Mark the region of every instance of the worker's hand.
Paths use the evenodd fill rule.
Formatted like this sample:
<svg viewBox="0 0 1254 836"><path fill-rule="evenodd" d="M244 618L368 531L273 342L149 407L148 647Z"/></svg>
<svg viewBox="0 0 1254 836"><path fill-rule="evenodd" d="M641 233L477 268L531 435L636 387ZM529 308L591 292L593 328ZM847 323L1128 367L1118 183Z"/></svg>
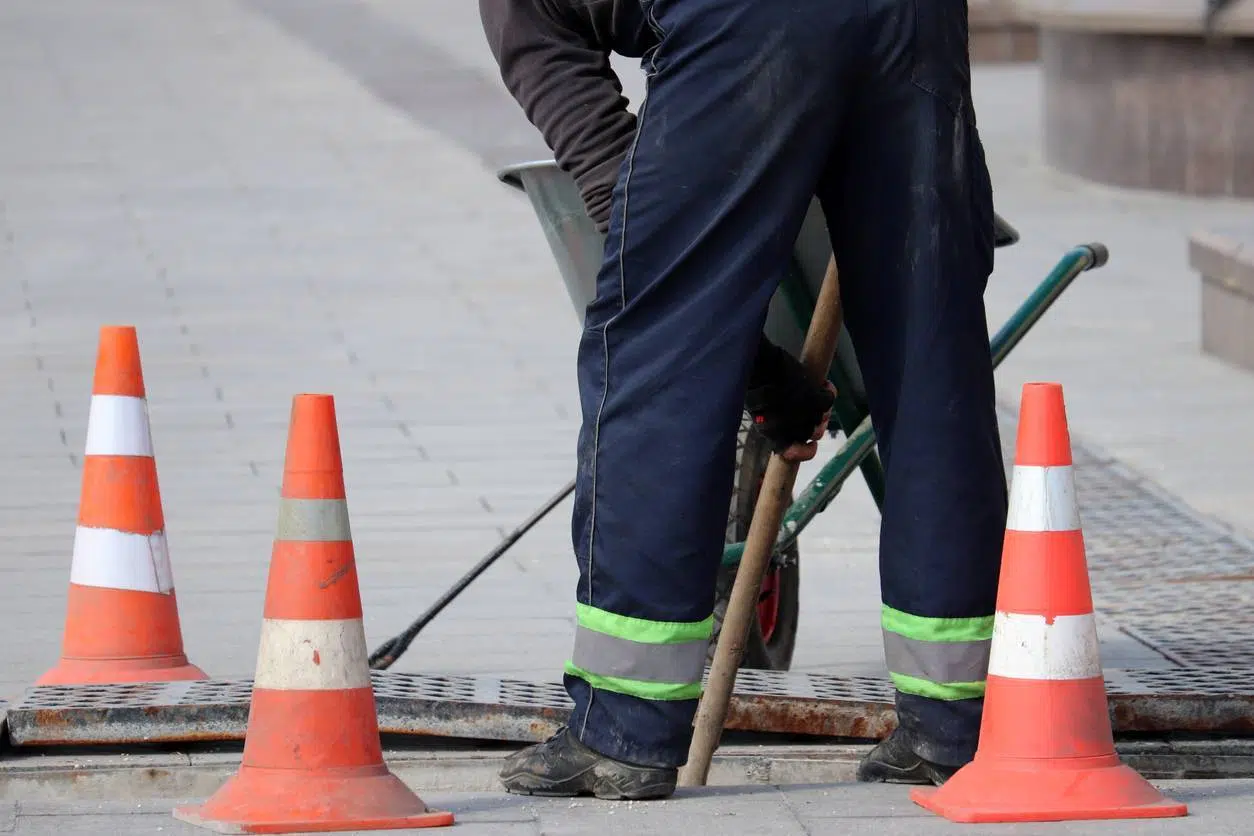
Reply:
<svg viewBox="0 0 1254 836"><path fill-rule="evenodd" d="M814 386L799 363L789 357L789 363L781 363L772 382L750 390L746 398L746 405L757 429L770 442L772 450L789 461L808 461L820 452L818 443L831 420L831 411L836 399L836 387L825 380L823 386Z"/></svg>
<svg viewBox="0 0 1254 836"><path fill-rule="evenodd" d="M818 447L817 443L826 431L831 419L831 409L829 408L818 425L814 429L809 442L792 444L781 453L781 457L787 461L800 463L811 460L817 455ZM826 388L832 394L833 402L838 390L830 382L826 382Z"/></svg>

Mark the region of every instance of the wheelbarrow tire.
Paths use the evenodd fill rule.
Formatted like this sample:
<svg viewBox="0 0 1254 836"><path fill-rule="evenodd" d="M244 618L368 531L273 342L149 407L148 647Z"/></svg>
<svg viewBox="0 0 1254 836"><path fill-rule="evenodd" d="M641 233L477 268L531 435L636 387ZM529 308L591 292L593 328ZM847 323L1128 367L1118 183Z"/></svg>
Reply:
<svg viewBox="0 0 1254 836"><path fill-rule="evenodd" d="M741 668L786 671L791 667L799 621L799 594L800 584L799 549L794 545L780 568L770 570L764 583L758 617L751 620ZM747 536L770 455L770 444L755 428L746 414L741 426L738 442L735 480L729 511L727 542L743 542ZM721 567L717 580L714 615L714 631L706 659L711 662L729 601L736 573L736 567ZM769 619L764 626L764 615Z"/></svg>

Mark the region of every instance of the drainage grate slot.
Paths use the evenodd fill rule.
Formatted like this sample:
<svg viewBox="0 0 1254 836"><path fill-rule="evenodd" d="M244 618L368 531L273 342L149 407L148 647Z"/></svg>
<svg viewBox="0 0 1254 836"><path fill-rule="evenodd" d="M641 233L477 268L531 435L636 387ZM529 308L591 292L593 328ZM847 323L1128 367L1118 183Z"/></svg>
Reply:
<svg viewBox="0 0 1254 836"><path fill-rule="evenodd" d="M416 674L398 674L382 677L379 672L372 672L372 679L377 699L436 701L474 702L476 693L475 677L463 676L436 676Z"/></svg>

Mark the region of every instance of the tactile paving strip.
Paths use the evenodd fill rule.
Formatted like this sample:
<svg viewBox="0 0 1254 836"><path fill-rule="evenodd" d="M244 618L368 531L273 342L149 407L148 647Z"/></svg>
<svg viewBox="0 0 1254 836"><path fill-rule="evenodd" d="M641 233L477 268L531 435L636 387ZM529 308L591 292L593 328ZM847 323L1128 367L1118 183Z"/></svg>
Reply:
<svg viewBox="0 0 1254 836"><path fill-rule="evenodd" d="M1254 733L1254 544L1213 524L1120 467L1077 446L1074 452L1077 485L1096 608L1104 618L1167 659L1162 669L1105 671L1115 732L1161 732ZM8 711L9 734L15 745L41 745L243 739L252 684L250 680L33 688ZM373 672L380 727L384 733L517 741L540 740L561 725L571 704L561 685L481 677ZM877 678L742 670L727 723L733 729L843 737L880 738L893 724L891 683ZM1008 470L1013 461L1014 422L1004 418L1002 428Z"/></svg>

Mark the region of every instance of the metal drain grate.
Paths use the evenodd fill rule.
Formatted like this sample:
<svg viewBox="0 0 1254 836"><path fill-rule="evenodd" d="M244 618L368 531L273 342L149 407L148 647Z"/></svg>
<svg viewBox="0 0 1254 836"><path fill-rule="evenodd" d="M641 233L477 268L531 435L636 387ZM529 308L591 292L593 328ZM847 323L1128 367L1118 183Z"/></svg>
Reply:
<svg viewBox="0 0 1254 836"><path fill-rule="evenodd" d="M568 710L571 704L564 688L560 684L546 683L534 683L509 680L504 680L501 685L500 700L503 705L523 707L541 707L558 706Z"/></svg>
<svg viewBox="0 0 1254 836"><path fill-rule="evenodd" d="M372 673L372 679L375 685L377 698L384 698L402 701L411 700L472 702L476 696L475 681L470 677L456 676L409 675L381 678L378 674Z"/></svg>
<svg viewBox="0 0 1254 836"><path fill-rule="evenodd" d="M737 673L735 693L747 696L785 696L808 699L891 704L893 700L893 691L891 683L885 679L864 676L844 677L836 675L812 673L786 673L745 669Z"/></svg>
<svg viewBox="0 0 1254 836"><path fill-rule="evenodd" d="M79 686L43 686L37 689L40 707L48 710L69 709L86 711L111 708L121 705L140 707L169 705L231 705L241 703L247 706L251 693L251 680L212 680L206 681L162 683L122 684L89 687Z"/></svg>
<svg viewBox="0 0 1254 836"><path fill-rule="evenodd" d="M1110 695L1224 695L1247 697L1254 697L1254 667L1206 668L1106 671L1107 690Z"/></svg>
<svg viewBox="0 0 1254 836"><path fill-rule="evenodd" d="M1109 460L1102 459L1080 445L1073 445L1077 490L1095 607L1103 617L1177 665L1192 667L1238 667L1254 664L1254 544L1191 511L1187 506ZM1013 446L1017 429L1014 417L1003 412L1001 430L1008 468L1013 462Z"/></svg>
<svg viewBox="0 0 1254 836"><path fill-rule="evenodd" d="M243 740L246 729L251 686L250 681L218 681L197 683L31 688L19 703L8 708L11 743L19 746ZM572 704L561 685L474 676L450 676L373 672L380 730L385 734L442 736L484 740L527 741L544 739L564 722ZM747 670L740 673L727 724L729 729L832 737L881 738L893 728L893 690L887 679ZM1105 672L1115 732L1171 731L1254 733L1254 668L1219 669L1110 670Z"/></svg>
<svg viewBox="0 0 1254 836"><path fill-rule="evenodd" d="M1254 545L1198 517L1180 503L1078 445L1073 452L1095 607L1104 617L1178 666L1156 670L1106 670L1112 723L1117 733L1169 731L1254 734ZM11 742L18 746L240 740L245 734L251 689L249 680L217 680L205 682L33 688L7 714ZM542 740L564 721L571 705L562 685L485 677L372 672L380 729L385 733L515 741ZM892 684L879 678L741 670L726 725L732 729L840 737L881 738L895 723ZM1014 419L1002 414L1002 430L1008 468L1013 463Z"/></svg>

